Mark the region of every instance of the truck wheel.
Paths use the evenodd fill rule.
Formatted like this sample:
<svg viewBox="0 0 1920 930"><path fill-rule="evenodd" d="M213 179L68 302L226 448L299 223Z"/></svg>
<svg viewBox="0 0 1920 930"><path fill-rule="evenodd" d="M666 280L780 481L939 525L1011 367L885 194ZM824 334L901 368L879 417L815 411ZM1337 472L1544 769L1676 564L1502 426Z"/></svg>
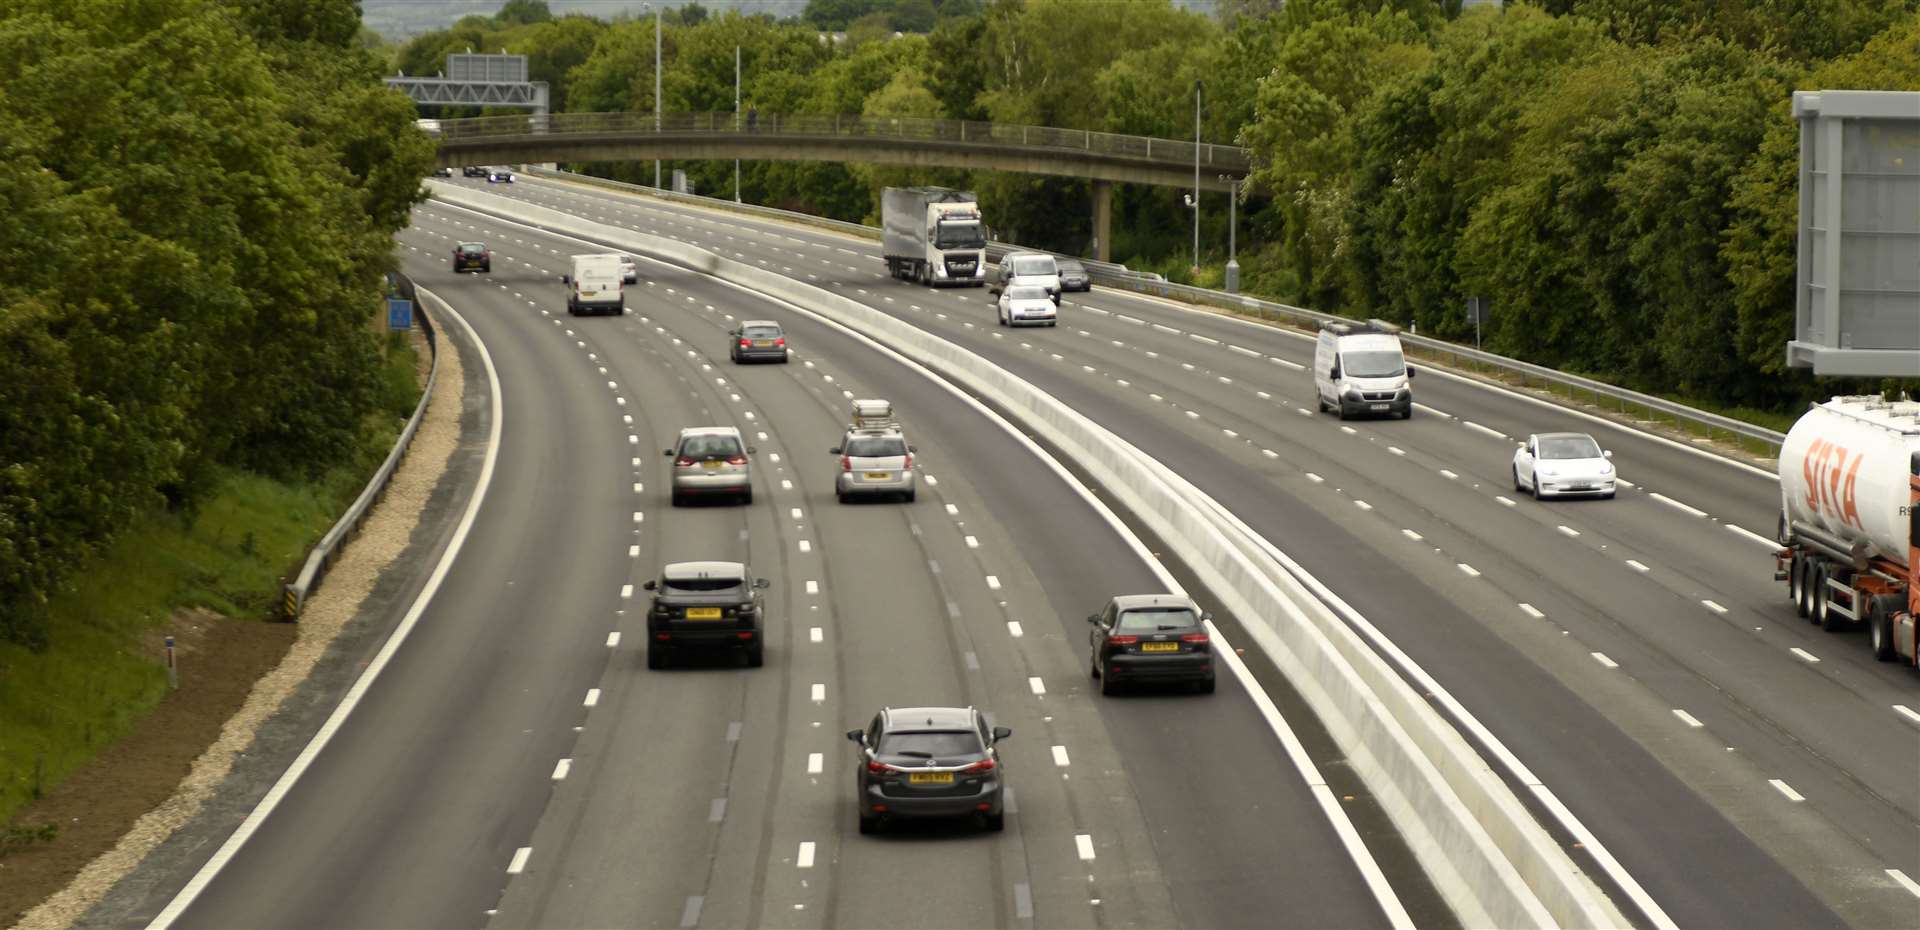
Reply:
<svg viewBox="0 0 1920 930"><path fill-rule="evenodd" d="M1789 576L1790 596L1794 603L1796 615L1801 618L1809 618L1811 611L1811 604L1807 596L1808 588L1808 575L1811 570L1811 560L1796 551L1792 558Z"/></svg>
<svg viewBox="0 0 1920 930"><path fill-rule="evenodd" d="M1875 659L1882 662L1891 662L1897 658L1893 643L1892 616L1897 599L1890 597L1875 597L1870 600L1867 618L1872 652Z"/></svg>
<svg viewBox="0 0 1920 930"><path fill-rule="evenodd" d="M1827 589L1828 574L1824 564L1815 564L1810 572L1808 581L1809 589L1810 618L1813 625L1825 628L1829 619Z"/></svg>

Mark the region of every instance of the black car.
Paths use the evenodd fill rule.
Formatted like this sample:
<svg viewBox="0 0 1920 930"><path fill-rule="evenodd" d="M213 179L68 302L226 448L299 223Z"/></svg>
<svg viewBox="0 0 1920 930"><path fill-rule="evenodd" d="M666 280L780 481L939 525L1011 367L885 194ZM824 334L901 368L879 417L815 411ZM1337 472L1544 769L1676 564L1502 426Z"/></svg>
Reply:
<svg viewBox="0 0 1920 930"><path fill-rule="evenodd" d="M1155 681L1181 681L1191 683L1204 694L1215 691L1215 675L1208 631L1204 624L1212 615L1199 610L1190 598L1168 594L1119 596L1112 599L1101 613L1090 615L1091 675L1101 681L1101 693L1110 695L1126 684Z"/></svg>
<svg viewBox="0 0 1920 930"><path fill-rule="evenodd" d="M1001 831L1004 825L1002 770L995 745L1013 734L1008 727L990 727L984 714L972 707L883 708L865 729L849 730L847 738L861 748L855 769L860 833L874 833L885 823L895 819L980 817L988 831Z"/></svg>
<svg viewBox="0 0 1920 930"><path fill-rule="evenodd" d="M470 270L490 274L490 265L491 253L483 243L473 242L462 242L453 249L453 270L457 273Z"/></svg>
<svg viewBox="0 0 1920 930"><path fill-rule="evenodd" d="M463 271L481 271L485 273L493 270L493 252L488 252L485 242L462 242L457 246L453 246L453 272L456 276Z"/></svg>
<svg viewBox="0 0 1920 930"><path fill-rule="evenodd" d="M1090 275L1081 263L1072 259L1062 259L1057 263L1062 292L1090 292L1091 288Z"/></svg>
<svg viewBox="0 0 1920 930"><path fill-rule="evenodd" d="M452 177L452 171L450 167L439 167L434 170L433 175L435 177Z"/></svg>
<svg viewBox="0 0 1920 930"><path fill-rule="evenodd" d="M488 173L488 169L484 166L476 166L471 165L463 167L462 172L463 177L473 178L474 177L486 177Z"/></svg>
<svg viewBox="0 0 1920 930"><path fill-rule="evenodd" d="M748 667L761 667L764 661L764 616L762 590L768 587L768 580L753 577L744 563L720 561L700 561L667 564L658 579L645 581L643 588L654 593L647 619L648 641L647 665L651 669L663 668L670 657L683 651L734 650L744 654Z"/></svg>
<svg viewBox="0 0 1920 930"><path fill-rule="evenodd" d="M731 360L737 363L753 360L768 360L784 363L788 362L788 349L784 331L777 322L760 320L748 320L729 332L729 352Z"/></svg>

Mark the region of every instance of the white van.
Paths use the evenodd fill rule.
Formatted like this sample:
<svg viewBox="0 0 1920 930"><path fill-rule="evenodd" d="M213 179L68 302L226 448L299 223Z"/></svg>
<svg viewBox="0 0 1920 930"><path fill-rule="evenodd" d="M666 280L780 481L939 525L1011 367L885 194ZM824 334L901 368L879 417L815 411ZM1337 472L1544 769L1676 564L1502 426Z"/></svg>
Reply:
<svg viewBox="0 0 1920 930"><path fill-rule="evenodd" d="M1061 292L1061 283L1057 265L1054 256L1046 253L1023 252L1005 254L1000 263L1000 286L1002 290L1022 286L1037 286L1045 288L1049 297L1057 303Z"/></svg>
<svg viewBox="0 0 1920 930"><path fill-rule="evenodd" d="M624 311L624 286L621 256L613 254L572 255L572 271L560 279L569 286L567 308L570 315L595 314L621 315Z"/></svg>
<svg viewBox="0 0 1920 930"><path fill-rule="evenodd" d="M1413 406L1410 382L1415 372L1407 365L1398 336L1399 328L1378 319L1360 324L1324 322L1317 338L1313 371L1318 409L1323 412L1332 409L1343 419L1361 415L1393 415L1411 419Z"/></svg>

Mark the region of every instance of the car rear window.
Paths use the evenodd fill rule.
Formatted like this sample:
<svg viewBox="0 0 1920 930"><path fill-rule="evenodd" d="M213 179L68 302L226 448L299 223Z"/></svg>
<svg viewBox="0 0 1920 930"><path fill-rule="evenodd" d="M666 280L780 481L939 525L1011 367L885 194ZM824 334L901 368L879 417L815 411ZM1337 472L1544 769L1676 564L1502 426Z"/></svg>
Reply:
<svg viewBox="0 0 1920 930"><path fill-rule="evenodd" d="M1043 275L1056 273L1055 261L1049 256L1020 257L1013 260L1013 270L1016 275Z"/></svg>
<svg viewBox="0 0 1920 930"><path fill-rule="evenodd" d="M693 458L717 456L724 457L739 455L741 451L741 445L736 437L728 435L688 436L681 444L680 455Z"/></svg>
<svg viewBox="0 0 1920 930"><path fill-rule="evenodd" d="M664 579L661 586L666 593L706 593L721 592L739 589L744 586L742 579L723 577L705 577L707 578Z"/></svg>
<svg viewBox="0 0 1920 930"><path fill-rule="evenodd" d="M1123 612L1115 629L1124 632L1157 632L1163 629L1185 629L1199 626L1199 619L1192 610L1185 608L1143 608Z"/></svg>
<svg viewBox="0 0 1920 930"><path fill-rule="evenodd" d="M779 327L761 326L743 327L743 337L754 339L767 339L778 338L783 334Z"/></svg>
<svg viewBox="0 0 1920 930"><path fill-rule="evenodd" d="M984 752L980 735L970 730L954 731L922 731L884 734L875 752L880 755L905 755L928 758L974 755Z"/></svg>
<svg viewBox="0 0 1920 930"><path fill-rule="evenodd" d="M907 455L906 442L900 437L854 437L848 441L845 447L845 454L854 457L894 457Z"/></svg>
<svg viewBox="0 0 1920 930"><path fill-rule="evenodd" d="M459 247L463 253L470 254L479 254L485 252L485 246L481 244L468 243L464 243Z"/></svg>

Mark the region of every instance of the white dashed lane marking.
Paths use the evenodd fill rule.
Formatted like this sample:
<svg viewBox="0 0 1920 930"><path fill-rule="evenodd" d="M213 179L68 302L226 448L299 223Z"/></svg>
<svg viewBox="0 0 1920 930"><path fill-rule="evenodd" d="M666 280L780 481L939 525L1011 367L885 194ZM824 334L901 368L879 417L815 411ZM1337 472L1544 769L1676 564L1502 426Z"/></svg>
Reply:
<svg viewBox="0 0 1920 930"><path fill-rule="evenodd" d="M1769 783L1784 796L1789 800L1793 802L1801 802L1806 799L1784 781L1779 779L1769 779Z"/></svg>
<svg viewBox="0 0 1920 930"><path fill-rule="evenodd" d="M1704 724L1683 709L1676 708L1671 710L1675 716L1690 728L1703 728Z"/></svg>

